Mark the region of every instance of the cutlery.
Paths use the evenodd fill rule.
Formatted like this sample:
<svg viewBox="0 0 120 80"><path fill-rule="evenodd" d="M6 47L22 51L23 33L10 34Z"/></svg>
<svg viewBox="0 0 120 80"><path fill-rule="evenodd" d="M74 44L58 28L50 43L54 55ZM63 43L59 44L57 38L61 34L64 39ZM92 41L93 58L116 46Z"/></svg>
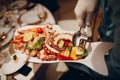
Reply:
<svg viewBox="0 0 120 80"><path fill-rule="evenodd" d="M91 42L88 41L88 38L92 37L92 31L90 26L86 25L85 28L81 28L76 32L73 34L72 40L73 46L80 46L81 42L80 44L81 40L84 40L85 42L89 42L89 44L87 50L90 51L91 51L92 47L91 49ZM82 44L83 44L83 43L82 42ZM85 45L85 44L84 43L84 45Z"/></svg>
<svg viewBox="0 0 120 80"><path fill-rule="evenodd" d="M73 34L72 40L73 46L74 46L78 45L76 43L78 38L80 37L81 33L81 27L78 31Z"/></svg>

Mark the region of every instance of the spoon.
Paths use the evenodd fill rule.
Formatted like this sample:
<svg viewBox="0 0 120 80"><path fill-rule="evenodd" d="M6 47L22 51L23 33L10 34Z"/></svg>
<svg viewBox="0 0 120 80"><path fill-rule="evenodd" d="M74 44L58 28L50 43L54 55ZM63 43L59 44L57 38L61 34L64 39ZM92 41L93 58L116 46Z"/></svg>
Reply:
<svg viewBox="0 0 120 80"><path fill-rule="evenodd" d="M82 38L89 42L89 44L87 50L90 51L92 50L91 46L91 42L88 41L88 38L91 37L92 37L92 32L91 27L86 25L85 28L80 28L79 31L78 31L74 33L72 38L72 42L74 46L79 46L81 38ZM85 35L84 36L84 34L85 34Z"/></svg>
<svg viewBox="0 0 120 80"><path fill-rule="evenodd" d="M76 46L77 44L77 42L76 44L77 40L81 35L81 27L78 31L73 34L72 41L73 45Z"/></svg>

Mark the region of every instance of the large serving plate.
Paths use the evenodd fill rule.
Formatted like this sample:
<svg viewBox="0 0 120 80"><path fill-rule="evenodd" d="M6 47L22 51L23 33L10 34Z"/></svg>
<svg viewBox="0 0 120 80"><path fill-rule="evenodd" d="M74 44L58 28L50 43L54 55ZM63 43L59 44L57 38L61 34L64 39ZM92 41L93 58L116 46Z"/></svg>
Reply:
<svg viewBox="0 0 120 80"><path fill-rule="evenodd" d="M0 80L6 80L7 78L7 76L6 75L2 73L1 68L0 70Z"/></svg>
<svg viewBox="0 0 120 80"><path fill-rule="evenodd" d="M62 62L70 62L72 60L57 60L59 59L56 60L51 61L53 60L50 61L41 61L43 60L36 58L38 57L30 57L29 62L40 63L49 63ZM15 32L14 36L17 36L18 35L18 31L27 30L28 29L37 28L41 27L42 28L47 26L45 25L27 25L29 26L24 26L20 28L18 28ZM66 31L61 29L60 26L56 25L54 25L52 26L55 31L59 33L69 33L73 34L75 32L73 31ZM20 54L25 54L21 52L23 51L19 51ZM18 51L17 49L16 51Z"/></svg>

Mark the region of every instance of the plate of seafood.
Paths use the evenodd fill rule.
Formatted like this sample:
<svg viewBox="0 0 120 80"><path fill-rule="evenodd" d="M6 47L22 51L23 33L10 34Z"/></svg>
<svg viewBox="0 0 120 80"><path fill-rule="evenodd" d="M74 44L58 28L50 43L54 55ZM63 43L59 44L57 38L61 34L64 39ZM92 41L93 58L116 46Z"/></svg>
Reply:
<svg viewBox="0 0 120 80"><path fill-rule="evenodd" d="M88 51L87 51L86 47L80 46L73 46L72 42L72 38L74 31L66 31L61 29L59 25L28 25L19 28L15 31L13 40L10 42L12 43L15 50L15 51L19 51L20 54L24 54L30 56L29 60L28 60L29 62L42 63L53 63L63 61L63 62L68 61L68 62L71 61L79 60L84 58L88 55Z"/></svg>

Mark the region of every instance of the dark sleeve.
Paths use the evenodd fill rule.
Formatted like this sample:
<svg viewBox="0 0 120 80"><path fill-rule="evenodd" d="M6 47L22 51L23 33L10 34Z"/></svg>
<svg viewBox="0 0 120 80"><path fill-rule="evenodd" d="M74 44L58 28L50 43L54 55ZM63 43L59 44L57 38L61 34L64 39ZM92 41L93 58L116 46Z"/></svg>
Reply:
<svg viewBox="0 0 120 80"><path fill-rule="evenodd" d="M109 2L109 6L111 7L112 11L112 19L113 25L114 23L116 27L115 28L114 43L114 47L111 53L110 54L110 65L112 69L113 72L114 70L116 74L113 75L117 75L120 76L120 0L108 0Z"/></svg>
<svg viewBox="0 0 120 80"><path fill-rule="evenodd" d="M53 13L59 9L59 5L57 1L58 0L27 0L35 3L39 3L44 5L45 6Z"/></svg>

